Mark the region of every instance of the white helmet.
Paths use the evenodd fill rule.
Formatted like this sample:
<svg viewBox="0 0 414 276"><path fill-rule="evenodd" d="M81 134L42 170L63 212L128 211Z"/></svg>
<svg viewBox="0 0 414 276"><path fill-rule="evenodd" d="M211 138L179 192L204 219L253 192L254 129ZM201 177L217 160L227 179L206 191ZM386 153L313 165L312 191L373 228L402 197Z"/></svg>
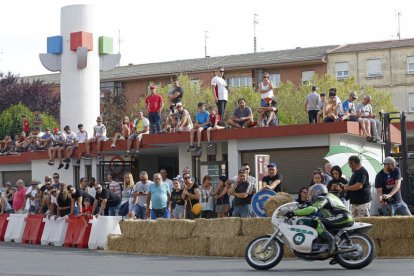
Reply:
<svg viewBox="0 0 414 276"><path fill-rule="evenodd" d="M316 198L321 195L325 195L328 194L328 191L325 185L321 184L316 184L312 186L308 189L308 199L312 204Z"/></svg>

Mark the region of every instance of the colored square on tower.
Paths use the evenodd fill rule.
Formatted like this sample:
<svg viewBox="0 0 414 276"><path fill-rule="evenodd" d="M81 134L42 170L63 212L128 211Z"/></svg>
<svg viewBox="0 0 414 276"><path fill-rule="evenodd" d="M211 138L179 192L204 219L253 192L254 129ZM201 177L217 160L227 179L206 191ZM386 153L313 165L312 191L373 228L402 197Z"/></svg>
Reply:
<svg viewBox="0 0 414 276"><path fill-rule="evenodd" d="M112 54L113 52L113 38L109 37L101 36L99 38L99 54Z"/></svg>
<svg viewBox="0 0 414 276"><path fill-rule="evenodd" d="M80 31L82 32L75 32L70 34L70 49L71 51L75 51L80 47L84 47L88 49L88 51L92 51L93 49L93 35L92 33L84 32Z"/></svg>
<svg viewBox="0 0 414 276"><path fill-rule="evenodd" d="M50 54L62 54L62 43L63 39L62 36L54 36L50 37L47 37L47 53Z"/></svg>

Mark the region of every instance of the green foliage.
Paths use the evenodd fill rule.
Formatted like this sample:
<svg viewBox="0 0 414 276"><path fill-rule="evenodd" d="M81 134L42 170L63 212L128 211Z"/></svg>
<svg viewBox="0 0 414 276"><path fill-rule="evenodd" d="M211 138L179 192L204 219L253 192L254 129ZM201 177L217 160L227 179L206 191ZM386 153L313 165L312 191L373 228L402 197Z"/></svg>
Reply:
<svg viewBox="0 0 414 276"><path fill-rule="evenodd" d="M356 83L354 77L343 81L339 81L334 77L330 75L323 76L315 76L312 82L319 87L318 93L324 92L327 96L330 88L335 87L339 98L343 101L347 99L351 91L357 92L359 96L357 103L361 101L364 95L371 95L372 99L371 104L377 115L382 109L386 111L395 111L396 109L392 102L391 93L388 91L380 90L370 87L363 87ZM279 110L278 115L280 125L305 124L308 122L308 116L304 109L304 101L306 96L311 90L309 85L296 85L290 82L280 83L278 88L274 90ZM215 105L211 88L208 83L206 86L201 83L194 84L186 75L180 75L178 79L184 91L183 103L194 119L197 109L198 102L203 102L209 105ZM251 87L243 87L239 88L230 88L228 101L225 114L225 119L229 118L237 104L238 98L245 98L248 106L252 108L253 113L256 120L258 119L257 109L260 103L260 94ZM167 96L171 88L171 85L163 86L157 85L157 92L163 97L164 101L163 118L165 119L169 112ZM133 111L141 110L146 111L145 104L145 96L133 107Z"/></svg>
<svg viewBox="0 0 414 276"><path fill-rule="evenodd" d="M22 115L25 114L29 120L30 126L33 127L32 123L34 116L30 109L20 102L19 104L14 105L3 111L0 115L0 137L2 138L6 135L10 135L13 137L17 134L21 134L22 126L21 122L22 120ZM54 117L46 113L39 113L42 120L43 129L46 127L53 128L59 126Z"/></svg>
<svg viewBox="0 0 414 276"><path fill-rule="evenodd" d="M101 114L103 118L103 122L107 129L107 133L108 137L114 137L115 133L120 131L120 128L122 121L123 116L125 116L124 110L126 109L126 97L125 93L121 93L118 95L114 95L111 91L107 90L103 90L104 96L101 102L101 110L102 110Z"/></svg>
<svg viewBox="0 0 414 276"><path fill-rule="evenodd" d="M372 99L370 104L372 105L374 111L377 115L382 110L391 112L397 110L392 101L391 93L387 90L381 90L370 87L363 87L356 82L354 78L350 78L343 81L338 81L333 75L325 75L323 76L314 76L313 83L319 88L318 93L324 92L328 98L328 90L333 87L337 89L337 95L341 100L342 102L349 98L349 93L353 91L359 95L356 104L362 101L363 97L366 95L370 95ZM279 116L280 124L286 125L295 124L304 124L308 122L308 116L304 109L304 101L306 96L311 90L311 86L307 85L302 85L296 86L289 82L287 83L281 83L276 94L276 99L279 105Z"/></svg>

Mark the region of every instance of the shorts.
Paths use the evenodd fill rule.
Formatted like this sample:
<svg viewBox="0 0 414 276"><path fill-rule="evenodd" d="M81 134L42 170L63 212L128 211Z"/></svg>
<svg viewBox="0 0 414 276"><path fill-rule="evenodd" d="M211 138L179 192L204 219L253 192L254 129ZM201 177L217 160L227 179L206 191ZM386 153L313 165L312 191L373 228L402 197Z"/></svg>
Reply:
<svg viewBox="0 0 414 276"><path fill-rule="evenodd" d="M361 204L353 204L351 205L352 215L354 218L363 217L370 217L370 214L371 202L367 202L369 203Z"/></svg>
<svg viewBox="0 0 414 276"><path fill-rule="evenodd" d="M176 205L172 212L172 214L171 218L179 219L183 219L184 217L184 205Z"/></svg>
<svg viewBox="0 0 414 276"><path fill-rule="evenodd" d="M230 204L219 204L221 205L216 205L215 209L216 213L219 213L228 212L230 208Z"/></svg>
<svg viewBox="0 0 414 276"><path fill-rule="evenodd" d="M260 107L268 107L269 106L267 101L265 99L261 99L260 103Z"/></svg>
<svg viewBox="0 0 414 276"><path fill-rule="evenodd" d="M149 134L147 133L141 133L137 135L133 133L133 135L132 133L129 137L129 140L134 141L137 137L139 142L140 141L142 140L142 135L145 134Z"/></svg>

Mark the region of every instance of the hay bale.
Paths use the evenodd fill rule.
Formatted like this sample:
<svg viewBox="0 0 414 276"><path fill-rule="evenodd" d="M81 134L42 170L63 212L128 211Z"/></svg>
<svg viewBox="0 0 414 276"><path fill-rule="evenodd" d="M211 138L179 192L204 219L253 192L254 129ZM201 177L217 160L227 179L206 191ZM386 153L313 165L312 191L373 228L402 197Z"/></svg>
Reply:
<svg viewBox="0 0 414 276"><path fill-rule="evenodd" d="M152 233L154 237L161 237L159 236L170 238L191 238L195 227L195 220L179 220L171 219L173 220L167 219L156 219L156 225L154 233Z"/></svg>
<svg viewBox="0 0 414 276"><path fill-rule="evenodd" d="M127 221L123 221L120 223L121 229L121 231L124 237L128 238L147 237L153 237L156 230L156 221L154 220L131 220Z"/></svg>
<svg viewBox="0 0 414 276"><path fill-rule="evenodd" d="M199 219L195 220L195 227L193 233L193 237L201 237L214 238L218 237L225 238L232 238L235 236L239 236L241 232L241 218L222 218L220 219Z"/></svg>
<svg viewBox="0 0 414 276"><path fill-rule="evenodd" d="M276 196L273 196L268 199L265 203L264 206L266 213L268 217L271 217L276 209L282 205L291 202L295 201L294 200L293 196L287 193L282 192L278 192Z"/></svg>
<svg viewBox="0 0 414 276"><path fill-rule="evenodd" d="M271 223L271 219L269 218L244 218L246 219L242 219L241 226L241 235L243 236L247 236L256 237L268 234L272 234L274 232L274 228Z"/></svg>
<svg viewBox="0 0 414 276"><path fill-rule="evenodd" d="M221 237L209 238L209 244L208 242L209 247L208 254L210 256L235 257L244 257L247 246L252 240L256 238L251 236L235 236L230 238L225 238Z"/></svg>
<svg viewBox="0 0 414 276"><path fill-rule="evenodd" d="M127 238L120 236L122 237L112 237L108 238L108 250L121 252L125 252L143 254L165 255L184 256L207 256L208 250L208 238L196 238L186 239L172 238L158 237L157 239L147 238Z"/></svg>
<svg viewBox="0 0 414 276"><path fill-rule="evenodd" d="M414 257L414 246L413 239L411 238L404 238L396 239L392 238L394 239L378 239L379 249L377 249L378 251L378 256L381 257L394 257L392 258L401 257Z"/></svg>
<svg viewBox="0 0 414 276"><path fill-rule="evenodd" d="M377 217L361 218L357 218L356 221L360 222L364 222L368 223L373 224L373 229L369 233L372 237L380 239L399 238L414 238L414 217L402 216L396 216L394 217Z"/></svg>

